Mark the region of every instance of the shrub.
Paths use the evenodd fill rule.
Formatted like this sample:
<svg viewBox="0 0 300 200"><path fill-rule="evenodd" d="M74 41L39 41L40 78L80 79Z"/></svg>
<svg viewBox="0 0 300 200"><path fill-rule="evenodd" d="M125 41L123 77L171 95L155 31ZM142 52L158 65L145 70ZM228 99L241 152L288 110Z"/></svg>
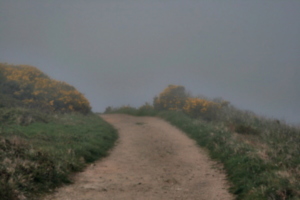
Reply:
<svg viewBox="0 0 300 200"><path fill-rule="evenodd" d="M216 118L217 114L217 113L221 107L221 105L217 103L203 99L197 98L188 98L185 102L185 104L183 108L183 111L190 116L196 118L200 117L206 120L212 120Z"/></svg>
<svg viewBox="0 0 300 200"><path fill-rule="evenodd" d="M23 65L17 66L13 65L1 64L0 62L0 70L1 74L0 81L0 87L3 99L9 99L13 98L19 102L18 104L28 108L38 108L38 109L50 112L54 111L65 112L70 112L74 111L76 112L87 113L91 111L90 105L87 99L78 91L72 86L64 82L59 81L51 79L45 74L36 68L31 66ZM2 102L9 104L8 100Z"/></svg>
<svg viewBox="0 0 300 200"><path fill-rule="evenodd" d="M111 113L112 112L112 108L113 107L110 106L106 107L106 108L104 112L105 113Z"/></svg>
<svg viewBox="0 0 300 200"><path fill-rule="evenodd" d="M154 116L158 113L157 112L154 108L153 106L148 103L146 103L138 109L138 115L141 116L147 115L148 116Z"/></svg>
<svg viewBox="0 0 300 200"><path fill-rule="evenodd" d="M226 107L229 103L224 101L217 102L211 101L201 98L190 97L185 90L183 86L174 85L170 85L160 93L158 97L155 97L153 102L154 108L159 111L166 110L174 110L178 111L182 110L191 117L196 118L200 117L205 120L212 120L216 118L219 111L221 107Z"/></svg>
<svg viewBox="0 0 300 200"><path fill-rule="evenodd" d="M169 85L163 92L159 94L159 96L154 98L154 100L153 104L155 109L158 110L181 110L185 104L187 97L188 96L183 86L173 85Z"/></svg>

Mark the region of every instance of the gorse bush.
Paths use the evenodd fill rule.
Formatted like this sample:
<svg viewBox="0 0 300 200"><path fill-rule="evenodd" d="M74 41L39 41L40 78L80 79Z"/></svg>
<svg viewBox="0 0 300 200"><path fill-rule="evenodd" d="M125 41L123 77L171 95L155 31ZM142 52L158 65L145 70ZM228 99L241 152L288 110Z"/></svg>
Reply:
<svg viewBox="0 0 300 200"><path fill-rule="evenodd" d="M173 85L169 85L168 87L164 89L164 91L159 94L159 96L154 98L154 100L153 104L155 109L160 110L181 110L185 104L185 103L187 96L185 89L183 86Z"/></svg>
<svg viewBox="0 0 300 200"><path fill-rule="evenodd" d="M222 107L227 105L225 101L217 102L210 101L206 99L196 97L192 97L192 96L188 94L183 86L175 85L170 85L162 91L158 96L154 98L153 105L154 109L159 111L168 110L183 111L190 116L194 118L201 118L207 120L212 120L216 118L219 111Z"/></svg>
<svg viewBox="0 0 300 200"><path fill-rule="evenodd" d="M221 108L221 104L210 101L204 99L196 98L187 98L185 102L185 104L183 108L183 111L192 117L196 118L201 117L204 119L209 120L215 119L220 108Z"/></svg>
<svg viewBox="0 0 300 200"><path fill-rule="evenodd" d="M58 81L51 79L45 74L36 68L31 66L23 65L18 66L5 64L0 64L0 75L1 103L5 106L9 106L9 101L6 99L15 99L18 106L30 108L37 108L41 110L53 112L70 112L74 111L77 112L86 113L90 112L91 108L88 100L78 91L72 86L64 82Z"/></svg>

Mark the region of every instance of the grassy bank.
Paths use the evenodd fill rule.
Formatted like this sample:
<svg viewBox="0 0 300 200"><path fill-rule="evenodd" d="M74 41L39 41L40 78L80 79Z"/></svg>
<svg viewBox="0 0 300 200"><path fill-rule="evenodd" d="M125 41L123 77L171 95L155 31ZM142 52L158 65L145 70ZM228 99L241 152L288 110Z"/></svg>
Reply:
<svg viewBox="0 0 300 200"><path fill-rule="evenodd" d="M70 183L69 177L70 173L82 170L87 164L106 155L108 150L112 147L117 137L117 133L115 129L95 114L81 115L83 114L60 114L46 115L35 110L31 110L18 108L2 108L0 111L1 124L0 133L0 195L1 199L6 200L33 199L37 196L52 189L64 183Z"/></svg>
<svg viewBox="0 0 300 200"><path fill-rule="evenodd" d="M193 118L179 111L157 111L153 110L148 114L152 116L155 115L164 119L185 132L190 137L196 141L201 146L208 149L212 158L222 162L227 173L228 179L232 184L230 191L235 194L237 199L250 200L259 200L268 199L273 200L300 199L300 160L299 155L300 149L299 145L300 139L300 133L299 129L276 120L260 117L250 112L238 110L233 107L228 107L219 111L218 116L215 120L211 121L204 120L200 118ZM139 116L144 116L148 113L139 109L127 107L123 107L119 109L112 109L112 112L117 112L126 113Z"/></svg>

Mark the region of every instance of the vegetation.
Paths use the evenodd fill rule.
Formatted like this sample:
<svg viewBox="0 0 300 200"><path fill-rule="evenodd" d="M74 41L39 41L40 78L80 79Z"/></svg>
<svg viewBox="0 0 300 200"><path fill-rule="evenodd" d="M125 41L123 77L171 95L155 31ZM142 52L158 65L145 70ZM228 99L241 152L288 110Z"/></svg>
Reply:
<svg viewBox="0 0 300 200"><path fill-rule="evenodd" d="M91 108L87 99L71 85L51 79L35 67L0 64L0 197L4 200L34 199L36 195L44 193L61 184L70 182L69 174L83 169L85 165L107 154L117 138L116 130L96 115L91 113ZM251 112L237 109L228 102L221 99L210 99L202 97L196 97L188 94L183 86L170 85L154 98L153 105L147 103L139 108L133 108L129 106L118 108L107 107L105 113L124 113L141 116L158 116L168 121L182 130L201 146L209 150L211 157L222 162L232 184L231 192L237 195L237 199L250 200L250 199L291 200L300 199L300 129L275 119L268 119L257 115Z"/></svg>
<svg viewBox="0 0 300 200"><path fill-rule="evenodd" d="M72 112L74 111L84 113L89 113L91 109L89 102L83 95L72 86L64 82L58 81L51 79L45 74L33 66L21 65L9 65L0 63L0 87L1 93L0 98L2 107L12 107L19 106L29 108L34 108L48 112Z"/></svg>
<svg viewBox="0 0 300 200"><path fill-rule="evenodd" d="M163 92L159 94L159 96L154 98L154 100L153 105L156 110L181 110L185 104L186 98L187 100L187 95L184 87L183 86L169 85Z"/></svg>
<svg viewBox="0 0 300 200"><path fill-rule="evenodd" d="M229 102L219 99L210 100L202 98L193 97L184 92L184 87L180 86L170 86L158 96L154 98L154 107L148 106L148 111L142 107L138 109L129 107L114 108L110 108L110 112L119 112L137 115L145 115L158 116L168 121L182 130L190 137L195 140L199 145L208 149L210 153L211 157L222 162L227 173L229 181L232 183L231 192L235 194L237 199L250 200L261 200L265 199L272 200L288 200L300 199L300 159L299 155L300 151L300 132L299 128L292 126L278 120L265 118L257 115L249 111L242 111L229 104ZM174 105L174 99L179 99L177 94L172 99L172 90L179 87L184 101ZM170 101L172 105L164 105Z"/></svg>
<svg viewBox="0 0 300 200"><path fill-rule="evenodd" d="M17 66L4 64L0 64L0 200L15 200L34 199L38 196L62 184L72 182L69 178L70 173L82 170L87 164L106 155L108 150L112 147L117 137L117 132L113 127L104 121L97 115L90 112L90 106L86 98L73 87L63 82L53 80L34 67L28 66Z"/></svg>
<svg viewBox="0 0 300 200"><path fill-rule="evenodd" d="M208 100L204 98L194 97L188 94L183 86L174 85L170 85L160 93L159 96L154 98L153 105L154 109L160 111L173 110L178 111L182 111L190 116L194 118L201 118L207 120L212 120L216 119L218 111L221 108L228 105L228 102L220 100L216 101L216 102Z"/></svg>
<svg viewBox="0 0 300 200"><path fill-rule="evenodd" d="M146 104L142 106L138 109L135 108L128 105L129 106L123 106L119 108L117 108L107 107L104 113L120 113L129 114L137 116L156 116L158 112L150 104L146 103Z"/></svg>
<svg viewBox="0 0 300 200"><path fill-rule="evenodd" d="M86 164L92 162L101 157L105 156L114 143L117 137L116 131L99 117L93 114L86 115L78 114L64 114L52 116L43 116L39 113L40 116L34 116L31 124L26 123L25 127L18 119L23 118L23 114L28 111L23 112L17 109L11 109L3 113L4 117L8 113L13 117L6 121L7 125L1 127L0 140L0 195L2 200L15 200L22 199L24 196L32 198L31 194L37 195L61 184L70 182L69 177L70 173L82 170ZM48 121L48 123L42 122L43 121Z"/></svg>

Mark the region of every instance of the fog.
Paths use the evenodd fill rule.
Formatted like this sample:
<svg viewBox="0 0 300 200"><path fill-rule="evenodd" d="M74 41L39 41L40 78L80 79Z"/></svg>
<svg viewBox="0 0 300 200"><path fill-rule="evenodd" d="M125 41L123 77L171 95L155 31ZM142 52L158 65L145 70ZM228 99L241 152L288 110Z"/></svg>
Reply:
<svg viewBox="0 0 300 200"><path fill-rule="evenodd" d="M120 1L71 0L55 1L15 0L0 0L0 61L12 64L26 64L36 66L52 78L64 81L74 86L88 98L95 112L102 112L108 106L120 106L124 105L139 106L147 102L152 103L152 99L170 84L182 85L194 95L204 95L210 98L221 97L239 108L251 110L259 114L293 123L300 123L300 64L300 1L296 0L283 1L279 0L265 1L257 0L245 1L239 0L216 1L170 0L132 1L128 0Z"/></svg>

